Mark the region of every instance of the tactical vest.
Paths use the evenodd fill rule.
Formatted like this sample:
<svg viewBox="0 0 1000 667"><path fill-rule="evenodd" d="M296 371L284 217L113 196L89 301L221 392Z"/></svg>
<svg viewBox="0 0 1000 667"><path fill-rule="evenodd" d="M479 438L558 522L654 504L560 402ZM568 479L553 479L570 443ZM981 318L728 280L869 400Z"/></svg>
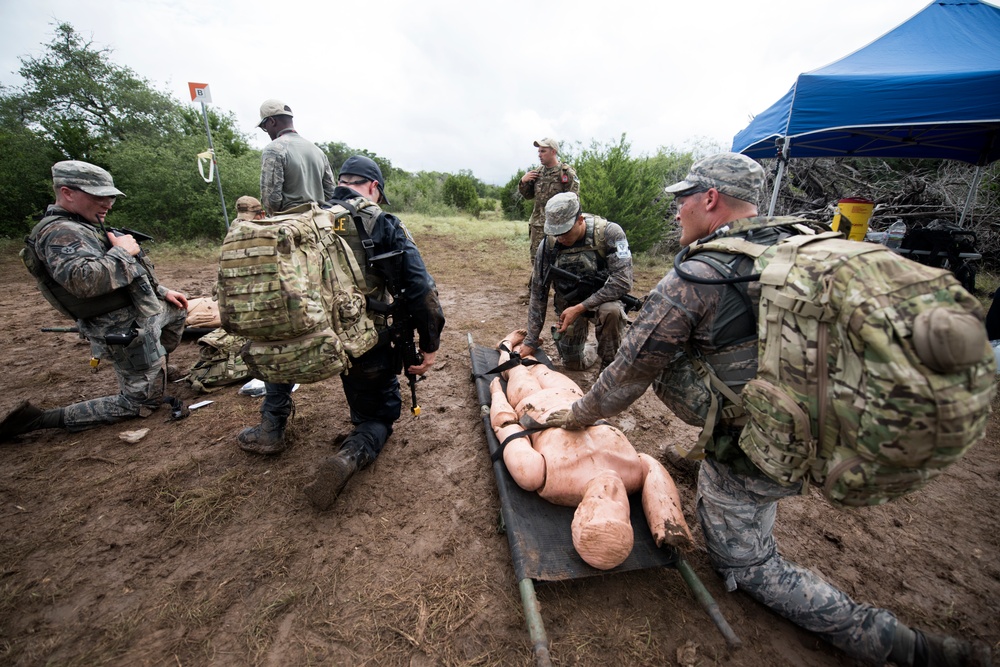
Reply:
<svg viewBox="0 0 1000 667"><path fill-rule="evenodd" d="M747 421L739 396L745 384L756 376L758 349L756 316L760 289L750 292L748 282L731 283L723 290L709 337L710 345L716 352L705 353L688 346L683 355L663 369L653 382L654 392L676 415L690 425L706 427L697 446L712 451L709 440L716 424L723 434L737 432ZM749 275L753 268L753 260L743 255L718 252L701 252L687 261L700 261L714 268L723 279ZM773 227L749 232L753 242L771 246L789 233Z"/></svg>
<svg viewBox="0 0 1000 667"><path fill-rule="evenodd" d="M52 278L44 261L36 252L36 243L39 236L48 225L59 220L68 220L81 224L81 234L90 234L107 251L113 247L107 237L92 225L71 213L66 212L62 214L48 215L36 224L25 240L25 247L19 252L22 262L35 279L41 292L48 302L60 313L74 320L91 318L133 305L133 300L127 287L119 288L107 294L83 298L74 295ZM155 293L156 284L152 272L142 259L136 257L137 261L142 263Z"/></svg>
<svg viewBox="0 0 1000 667"><path fill-rule="evenodd" d="M337 235L343 237L347 242L354 255L359 267L363 267L363 274L357 285L364 291L366 296L378 301L387 302L386 287L383 277L369 271L368 262L368 257L362 243L362 239L357 228L357 224L352 224L351 218L338 218L338 223L334 230ZM378 205L363 197L356 197L345 201L355 209L370 237L382 212Z"/></svg>
<svg viewBox="0 0 1000 667"><path fill-rule="evenodd" d="M549 278L555 293L556 307L560 310L581 303L599 289L607 280L609 276L606 258L606 232L608 221L602 217L584 214L586 227L582 242L568 248L556 246L555 236L546 236L546 249L549 259L549 264L571 273L580 278L581 282L575 285L571 280L554 277Z"/></svg>

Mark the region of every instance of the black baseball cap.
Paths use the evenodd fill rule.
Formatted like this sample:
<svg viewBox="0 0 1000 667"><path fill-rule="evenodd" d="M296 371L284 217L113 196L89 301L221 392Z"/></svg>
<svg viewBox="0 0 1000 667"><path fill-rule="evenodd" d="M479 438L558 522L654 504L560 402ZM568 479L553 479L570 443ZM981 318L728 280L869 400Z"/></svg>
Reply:
<svg viewBox="0 0 1000 667"><path fill-rule="evenodd" d="M339 173L340 179L345 175L351 175L358 176L367 180L376 182L378 189L385 204L390 204L385 194L383 187L384 181L382 173L376 162L368 157L361 155L355 155L346 159L341 167Z"/></svg>

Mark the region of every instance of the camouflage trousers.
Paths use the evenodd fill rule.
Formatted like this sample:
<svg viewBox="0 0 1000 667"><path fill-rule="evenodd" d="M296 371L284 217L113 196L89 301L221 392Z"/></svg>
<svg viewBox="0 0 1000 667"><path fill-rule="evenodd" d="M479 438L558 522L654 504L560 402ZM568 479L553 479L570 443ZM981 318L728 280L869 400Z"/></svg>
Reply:
<svg viewBox="0 0 1000 667"><path fill-rule="evenodd" d="M72 432L138 417L146 417L159 407L162 399L165 380L164 360L166 352L174 350L181 339L187 312L165 302L165 307L158 316L141 319L142 327L134 340L127 346L106 345L102 337L108 330L100 327L100 334L92 327L84 327L94 352L103 360L110 360L118 380L119 393L69 405L64 408L64 426Z"/></svg>
<svg viewBox="0 0 1000 667"><path fill-rule="evenodd" d="M782 498L798 494L801 485L783 486L763 477L734 474L727 465L709 458L701 462L697 490L697 514L704 534L709 555L715 569L725 578L727 590L732 591L738 587L769 608L797 625L816 634L854 658L874 664L884 664L892 648L897 619L891 612L856 602L812 571L785 560L778 553L773 533L778 501Z"/></svg>
<svg viewBox="0 0 1000 667"><path fill-rule="evenodd" d="M585 359L586 344L590 320L594 321L598 357L605 367L613 361L624 336L627 318L620 301L602 303L592 317L579 317L569 327L560 340L556 341L556 346L565 367L572 370L585 370L590 360Z"/></svg>
<svg viewBox="0 0 1000 667"><path fill-rule="evenodd" d="M545 239L544 228L544 218L536 224L529 221L529 260L533 267L539 244Z"/></svg>

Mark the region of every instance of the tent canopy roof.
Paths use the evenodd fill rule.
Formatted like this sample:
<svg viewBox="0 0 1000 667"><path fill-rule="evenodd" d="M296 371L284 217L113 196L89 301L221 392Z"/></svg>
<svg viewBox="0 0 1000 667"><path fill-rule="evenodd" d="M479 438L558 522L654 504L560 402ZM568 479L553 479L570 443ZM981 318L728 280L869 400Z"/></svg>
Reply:
<svg viewBox="0 0 1000 667"><path fill-rule="evenodd" d="M758 116L734 138L733 150L758 159L777 156L782 138L788 141L790 157L836 157L841 156L939 158L953 159L981 165L1000 159L1000 8L978 1L944 0L932 3L903 24L859 50L824 67L801 74L787 94Z"/></svg>

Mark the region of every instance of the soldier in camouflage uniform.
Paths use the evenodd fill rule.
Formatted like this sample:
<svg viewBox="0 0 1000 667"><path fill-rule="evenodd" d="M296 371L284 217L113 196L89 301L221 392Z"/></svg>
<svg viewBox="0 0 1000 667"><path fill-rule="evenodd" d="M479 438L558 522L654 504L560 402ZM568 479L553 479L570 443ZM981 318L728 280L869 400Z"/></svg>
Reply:
<svg viewBox="0 0 1000 667"><path fill-rule="evenodd" d="M326 156L318 147L302 137L294 130L292 110L280 100L268 99L261 104L259 128L265 131L272 140L262 152L261 189L261 202L266 213L272 216L300 204L313 203L321 204L333 198L335 187L332 169ZM291 385L286 386L268 383L260 425L243 429L237 436L239 446L245 451L257 454L277 454L285 449L285 428L288 416L292 413Z"/></svg>
<svg viewBox="0 0 1000 667"><path fill-rule="evenodd" d="M119 381L119 394L43 411L25 401L0 423L0 440L41 428L66 428L72 432L149 414L160 405L165 381L165 355L178 345L183 330L188 303L185 295L158 284L151 264L132 235L115 236L103 226L106 216L120 192L107 171L82 161L62 161L51 167L56 200L28 237L22 256L37 280L44 296L62 313L77 320L80 333L89 340L96 360L110 359Z"/></svg>
<svg viewBox="0 0 1000 667"><path fill-rule="evenodd" d="M546 138L532 142L537 149L541 166L530 170L523 176L518 184L519 193L525 198L535 202L529 222L529 255L532 262L535 258L535 253L544 236L545 207L551 197L559 193L571 192L579 194L579 181L574 168L558 160L558 144L554 139Z"/></svg>
<svg viewBox="0 0 1000 667"><path fill-rule="evenodd" d="M265 131L272 140L262 151L261 192L261 201L268 214L272 216L300 204L312 202L321 203L330 200L335 186L333 173L327 157L317 146L300 136L293 127L293 115L290 107L275 99L269 99L261 104L259 128Z"/></svg>
<svg viewBox="0 0 1000 667"><path fill-rule="evenodd" d="M533 273L539 278L533 281L530 294L527 334L522 349L525 355L532 354L539 345L539 339L545 319L550 289L554 290L554 307L559 318L557 348L566 368L582 371L594 361L585 357L585 346L589 331L589 321L593 318L597 343L597 356L602 362L602 369L613 361L625 331L626 316L620 298L627 295L633 284L632 257L624 231L619 225L583 211L576 193L559 193L547 202L544 229L547 238L537 247ZM552 266L575 275L579 282L552 274Z"/></svg>
<svg viewBox="0 0 1000 667"><path fill-rule="evenodd" d="M739 587L771 609L858 659L872 664L895 663L899 665L990 665L989 649L985 645L910 629L889 611L855 601L810 570L785 560L778 552L773 532L778 500L801 493L801 483L786 487L765 476L737 446L742 425L727 417L725 409L707 444L698 479L697 511L711 561L732 592ZM614 361L586 395L548 420L546 425L577 429L622 412L652 385L658 397L687 422L704 426L710 397L704 383L692 370L691 355L697 356L737 393L756 374L756 329L753 318L760 285L754 281L743 294L731 285L705 285L683 280L674 269L657 284L628 333ZM764 179L761 167L745 156L726 152L695 162L685 180L666 188L674 197L684 247L740 219L758 220L755 202ZM730 272L749 274L750 259L717 253L713 262L685 261L684 270L702 278L717 279ZM749 298L750 307L733 304Z"/></svg>

